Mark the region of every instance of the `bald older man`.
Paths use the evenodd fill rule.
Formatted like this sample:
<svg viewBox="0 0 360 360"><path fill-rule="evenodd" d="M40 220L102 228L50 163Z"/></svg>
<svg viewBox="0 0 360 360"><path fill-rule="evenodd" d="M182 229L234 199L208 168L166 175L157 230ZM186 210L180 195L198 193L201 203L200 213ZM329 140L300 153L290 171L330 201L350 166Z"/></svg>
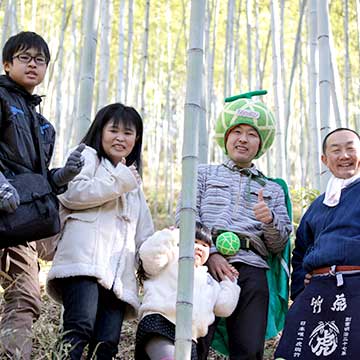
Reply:
<svg viewBox="0 0 360 360"><path fill-rule="evenodd" d="M358 341L360 334L360 295L359 291L360 285L360 141L359 134L349 128L337 128L324 138L322 160L332 174L325 193L318 197L311 205L304 215L297 231L292 261L293 268L291 290L291 296L294 302L289 311L283 334L274 358L299 359L324 358L329 359L360 359L360 345Z"/></svg>

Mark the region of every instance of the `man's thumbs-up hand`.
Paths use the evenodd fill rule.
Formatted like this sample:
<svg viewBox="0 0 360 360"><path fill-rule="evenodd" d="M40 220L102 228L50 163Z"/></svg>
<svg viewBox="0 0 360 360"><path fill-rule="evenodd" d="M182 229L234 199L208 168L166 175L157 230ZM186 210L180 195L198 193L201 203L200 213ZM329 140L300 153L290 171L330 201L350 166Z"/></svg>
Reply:
<svg viewBox="0 0 360 360"><path fill-rule="evenodd" d="M263 189L260 189L258 193L258 200L257 202L254 206L254 211L256 219L261 222L264 223L268 224L272 222L273 218L272 212L271 211L267 205L264 200L263 193Z"/></svg>

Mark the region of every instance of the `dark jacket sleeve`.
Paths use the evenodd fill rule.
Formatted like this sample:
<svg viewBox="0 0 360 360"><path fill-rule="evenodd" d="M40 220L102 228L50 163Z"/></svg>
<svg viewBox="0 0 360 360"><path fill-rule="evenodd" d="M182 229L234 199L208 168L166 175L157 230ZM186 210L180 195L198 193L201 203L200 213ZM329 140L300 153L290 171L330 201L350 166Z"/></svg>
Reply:
<svg viewBox="0 0 360 360"><path fill-rule="evenodd" d="M47 178L55 194L59 195L63 193L67 190L67 185L61 187L57 186L53 180L53 174L60 168L56 168L49 170L48 167L49 167L54 150L56 133L54 128L50 122L43 116L38 113L36 115L40 126L40 130L41 138L43 149L44 156L47 169Z"/></svg>
<svg viewBox="0 0 360 360"><path fill-rule="evenodd" d="M1 132L2 125L3 111L3 107L2 100L0 97L0 130Z"/></svg>

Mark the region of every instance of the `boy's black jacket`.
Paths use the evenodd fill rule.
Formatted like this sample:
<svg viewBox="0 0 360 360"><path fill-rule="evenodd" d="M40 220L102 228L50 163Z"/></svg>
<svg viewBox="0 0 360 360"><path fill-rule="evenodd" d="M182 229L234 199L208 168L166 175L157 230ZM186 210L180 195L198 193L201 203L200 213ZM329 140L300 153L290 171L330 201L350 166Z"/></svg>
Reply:
<svg viewBox="0 0 360 360"><path fill-rule="evenodd" d="M40 104L41 100L40 96L30 94L23 88L6 75L0 75L0 159L3 166L0 166L0 170L8 177L13 174L17 174L25 172L34 172L41 173L41 166L38 146L38 142L34 134L34 116L36 116L39 125L40 141L43 149L44 159L48 168L53 153L55 140L55 131L52 125L40 114L35 111L35 107ZM48 179L55 193L59 193L63 191L55 186L51 179L53 173L56 169L48 171Z"/></svg>

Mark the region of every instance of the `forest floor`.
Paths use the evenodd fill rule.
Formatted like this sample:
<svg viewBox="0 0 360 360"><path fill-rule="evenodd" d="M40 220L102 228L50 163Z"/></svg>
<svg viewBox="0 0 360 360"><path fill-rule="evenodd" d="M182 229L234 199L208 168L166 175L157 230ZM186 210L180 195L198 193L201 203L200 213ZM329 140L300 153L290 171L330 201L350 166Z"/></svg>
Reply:
<svg viewBox="0 0 360 360"><path fill-rule="evenodd" d="M32 360L62 360L67 358L67 348L58 340L62 337L59 333L61 313L61 307L47 296L44 289L44 284L47 270L45 265L45 271L40 271L40 278L42 298L43 303L40 317L34 326L34 338ZM135 334L136 333L137 321L125 321L123 325L119 347L118 355L115 359L129 360L133 359ZM267 341L263 360L268 360L273 359L273 353L278 341L278 338ZM218 354L211 350L208 360L215 360L226 359L226 357ZM10 359L2 355L0 359ZM19 355L18 359L22 359ZM17 360L13 358L11 360Z"/></svg>
<svg viewBox="0 0 360 360"><path fill-rule="evenodd" d="M60 306L48 298L46 294L43 294L43 306L40 318L35 326L35 335L36 333L33 349L33 359L51 359L50 354L55 355L53 349L58 336L58 332L60 313ZM123 325L119 347L119 354L115 359L129 360L133 359L135 334L137 325L137 321L126 321ZM267 341L263 360L269 360L273 359L273 354L278 341L278 338ZM207 359L214 360L226 359L227 358L212 351ZM57 356L56 359L64 359L59 352L55 352Z"/></svg>

